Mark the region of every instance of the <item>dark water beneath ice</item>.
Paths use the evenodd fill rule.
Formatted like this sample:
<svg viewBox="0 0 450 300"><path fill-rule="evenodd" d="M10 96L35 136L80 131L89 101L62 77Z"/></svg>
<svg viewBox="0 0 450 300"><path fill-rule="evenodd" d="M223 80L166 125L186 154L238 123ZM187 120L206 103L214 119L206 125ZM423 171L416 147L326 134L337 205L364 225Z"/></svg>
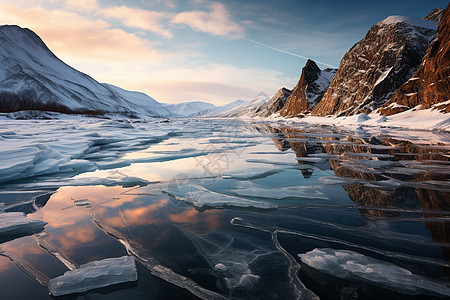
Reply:
<svg viewBox="0 0 450 300"><path fill-rule="evenodd" d="M171 120L167 123L90 120L85 123L66 121L2 121L0 128L1 145L19 156L18 160L29 162L27 173L15 165L8 174L6 167L0 170L0 212L26 212L28 218L47 222L44 231L0 236L0 299L46 299L51 297L45 284L48 279L62 275L68 269L58 257L77 265L106 258L127 255L127 249L136 256L139 281L68 296L68 299L195 299L237 298L248 299L333 299L438 299L450 296L450 139L448 134L388 129L347 129L325 126L244 123L230 120ZM22 151L34 145L47 145L37 153Z"/></svg>

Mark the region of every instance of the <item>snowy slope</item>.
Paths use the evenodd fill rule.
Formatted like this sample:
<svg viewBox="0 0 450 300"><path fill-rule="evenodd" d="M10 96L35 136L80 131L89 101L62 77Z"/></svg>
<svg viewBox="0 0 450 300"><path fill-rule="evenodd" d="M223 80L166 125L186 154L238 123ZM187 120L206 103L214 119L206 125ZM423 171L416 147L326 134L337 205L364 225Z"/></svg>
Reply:
<svg viewBox="0 0 450 300"><path fill-rule="evenodd" d="M132 103L132 107L136 107L135 108L138 113L142 109L149 110L149 113L154 113L160 116L167 117L172 116L172 112L167 108L163 105L151 97L144 93L136 91L129 91L113 85L105 83L101 85L105 86L127 100Z"/></svg>
<svg viewBox="0 0 450 300"><path fill-rule="evenodd" d="M153 99L142 93L131 92L109 85L100 83L91 77L69 66L55 56L35 33L28 29L24 29L18 26L0 26L0 92L4 98L11 95L18 96L13 99L20 108L30 106L29 103L24 104L25 100L33 102L34 107L45 105L62 106L73 111L96 111L141 116L171 116L170 112ZM0 108L5 110L6 99ZM18 98L22 101L17 104Z"/></svg>
<svg viewBox="0 0 450 300"><path fill-rule="evenodd" d="M195 101L191 102L187 102L175 104L168 104L164 106L173 113L177 115L183 116L187 116L192 115L198 113L202 111L215 109L217 107L213 104L200 101Z"/></svg>
<svg viewBox="0 0 450 300"><path fill-rule="evenodd" d="M248 115L255 111L256 110L262 105L270 100L269 96L263 92L259 94L254 98L250 100L242 102L242 103L230 109L221 112L215 115L217 117L236 117L241 116Z"/></svg>
<svg viewBox="0 0 450 300"><path fill-rule="evenodd" d="M236 100L227 104L210 109L207 109L194 114L189 115L192 117L207 117L216 116L224 112L231 110L245 102L244 100Z"/></svg>
<svg viewBox="0 0 450 300"><path fill-rule="evenodd" d="M388 17L380 22L378 23L387 25L399 23L406 23L413 26L435 30L437 29L437 22L429 20L423 19L419 19L407 16L395 15L393 15Z"/></svg>

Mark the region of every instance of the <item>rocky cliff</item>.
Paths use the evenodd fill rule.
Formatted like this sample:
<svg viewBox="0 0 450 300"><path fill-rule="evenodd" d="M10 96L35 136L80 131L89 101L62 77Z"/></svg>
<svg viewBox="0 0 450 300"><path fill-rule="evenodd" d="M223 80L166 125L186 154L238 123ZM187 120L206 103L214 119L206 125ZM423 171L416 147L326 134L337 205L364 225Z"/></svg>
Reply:
<svg viewBox="0 0 450 300"><path fill-rule="evenodd" d="M432 43L423 59L422 63L416 73L394 93L390 101L381 108L380 112L385 115L389 115L410 109L418 105L422 105L422 108L428 108L433 106L443 111L450 112L450 77L450 4L446 9L439 23L438 30L438 36Z"/></svg>
<svg viewBox="0 0 450 300"><path fill-rule="evenodd" d="M302 70L300 78L297 84L292 91L292 92L280 112L281 116L295 116L299 114L311 111L322 98L330 83L336 71L333 69L329 69L321 70L313 60L308 60L305 66Z"/></svg>
<svg viewBox="0 0 450 300"><path fill-rule="evenodd" d="M292 91L284 87L280 89L271 97L271 99L270 100L262 105L256 109L252 116L255 117L257 116L262 117L267 117L278 111L283 108L286 102L286 101L291 94Z"/></svg>
<svg viewBox="0 0 450 300"><path fill-rule="evenodd" d="M373 26L362 40L357 43L346 53L341 61L339 68L324 96L317 106L313 109L312 114L321 116L330 115L351 115L363 112L367 113L382 106L401 85L407 81L418 68L428 48L430 41L435 37L437 22L421 19L415 19L399 16L391 16Z"/></svg>
<svg viewBox="0 0 450 300"><path fill-rule="evenodd" d="M436 8L424 17L423 19L432 21L437 22L439 22L443 14L444 10L440 8Z"/></svg>

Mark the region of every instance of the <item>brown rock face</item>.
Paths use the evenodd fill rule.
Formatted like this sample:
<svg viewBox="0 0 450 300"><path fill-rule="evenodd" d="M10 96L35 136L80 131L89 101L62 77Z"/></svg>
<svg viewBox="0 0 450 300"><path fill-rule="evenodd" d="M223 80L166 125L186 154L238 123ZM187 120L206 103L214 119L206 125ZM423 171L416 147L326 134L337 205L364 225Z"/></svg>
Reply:
<svg viewBox="0 0 450 300"><path fill-rule="evenodd" d="M330 69L321 70L314 61L308 60L302 71L299 81L292 91L284 106L280 112L281 116L294 116L311 110L320 100L328 87L336 70Z"/></svg>
<svg viewBox="0 0 450 300"><path fill-rule="evenodd" d="M374 25L363 39L357 43L346 53L341 61L339 68L323 98L313 110L311 114L320 116L331 115L351 115L363 112L367 113L382 106L385 102L389 100L393 92L406 82L417 69L428 48L429 43L435 34L435 30L431 29L435 22L423 20L413 20L396 16L392 16Z"/></svg>
<svg viewBox="0 0 450 300"><path fill-rule="evenodd" d="M443 14L444 10L440 8L436 8L424 17L423 19L432 21L437 22L439 22Z"/></svg>
<svg viewBox="0 0 450 300"><path fill-rule="evenodd" d="M450 99L450 6L447 6L442 17L438 27L438 37L433 42L429 48L419 68L409 81L402 85L392 96L391 100L384 105L380 112L385 115L391 115L414 107L421 104L423 108L428 108L434 105L438 109L442 110L446 112L450 112L450 103L443 103Z"/></svg>
<svg viewBox="0 0 450 300"><path fill-rule="evenodd" d="M282 109L286 102L288 97L291 95L291 90L288 89L283 87L276 92L269 101L258 107L252 115L254 116L267 117L275 113L281 109Z"/></svg>

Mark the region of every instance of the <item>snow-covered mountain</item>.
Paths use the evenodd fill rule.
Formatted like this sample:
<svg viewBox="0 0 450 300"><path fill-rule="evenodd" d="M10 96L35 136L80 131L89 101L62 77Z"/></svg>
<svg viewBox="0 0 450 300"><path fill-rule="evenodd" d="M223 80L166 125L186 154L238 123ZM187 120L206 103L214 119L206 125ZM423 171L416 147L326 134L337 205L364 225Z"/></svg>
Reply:
<svg viewBox="0 0 450 300"><path fill-rule="evenodd" d="M190 115L190 117L213 117L218 115L224 112L231 110L245 102L244 100L236 100L227 104L213 108L204 110L194 114Z"/></svg>
<svg viewBox="0 0 450 300"><path fill-rule="evenodd" d="M230 117L249 116L253 114L259 107L270 100L270 98L265 92L261 92L254 98L246 101L242 101L239 105L235 106L216 114L215 117ZM235 101L231 103L237 103Z"/></svg>
<svg viewBox="0 0 450 300"><path fill-rule="evenodd" d="M164 106L176 115L181 116L187 116L194 115L202 111L211 110L215 109L216 107L215 105L210 103L199 101L195 101L191 102L186 102L175 104L163 104Z"/></svg>
<svg viewBox="0 0 450 300"><path fill-rule="evenodd" d="M132 116L146 116L163 117L172 116L171 112L157 101L143 93L128 91L112 85L100 83L91 77L69 66L54 55L40 38L33 31L16 26L5 25L0 27L0 111L6 112L31 109L46 110L75 113L79 112L84 113L118 114Z"/></svg>

